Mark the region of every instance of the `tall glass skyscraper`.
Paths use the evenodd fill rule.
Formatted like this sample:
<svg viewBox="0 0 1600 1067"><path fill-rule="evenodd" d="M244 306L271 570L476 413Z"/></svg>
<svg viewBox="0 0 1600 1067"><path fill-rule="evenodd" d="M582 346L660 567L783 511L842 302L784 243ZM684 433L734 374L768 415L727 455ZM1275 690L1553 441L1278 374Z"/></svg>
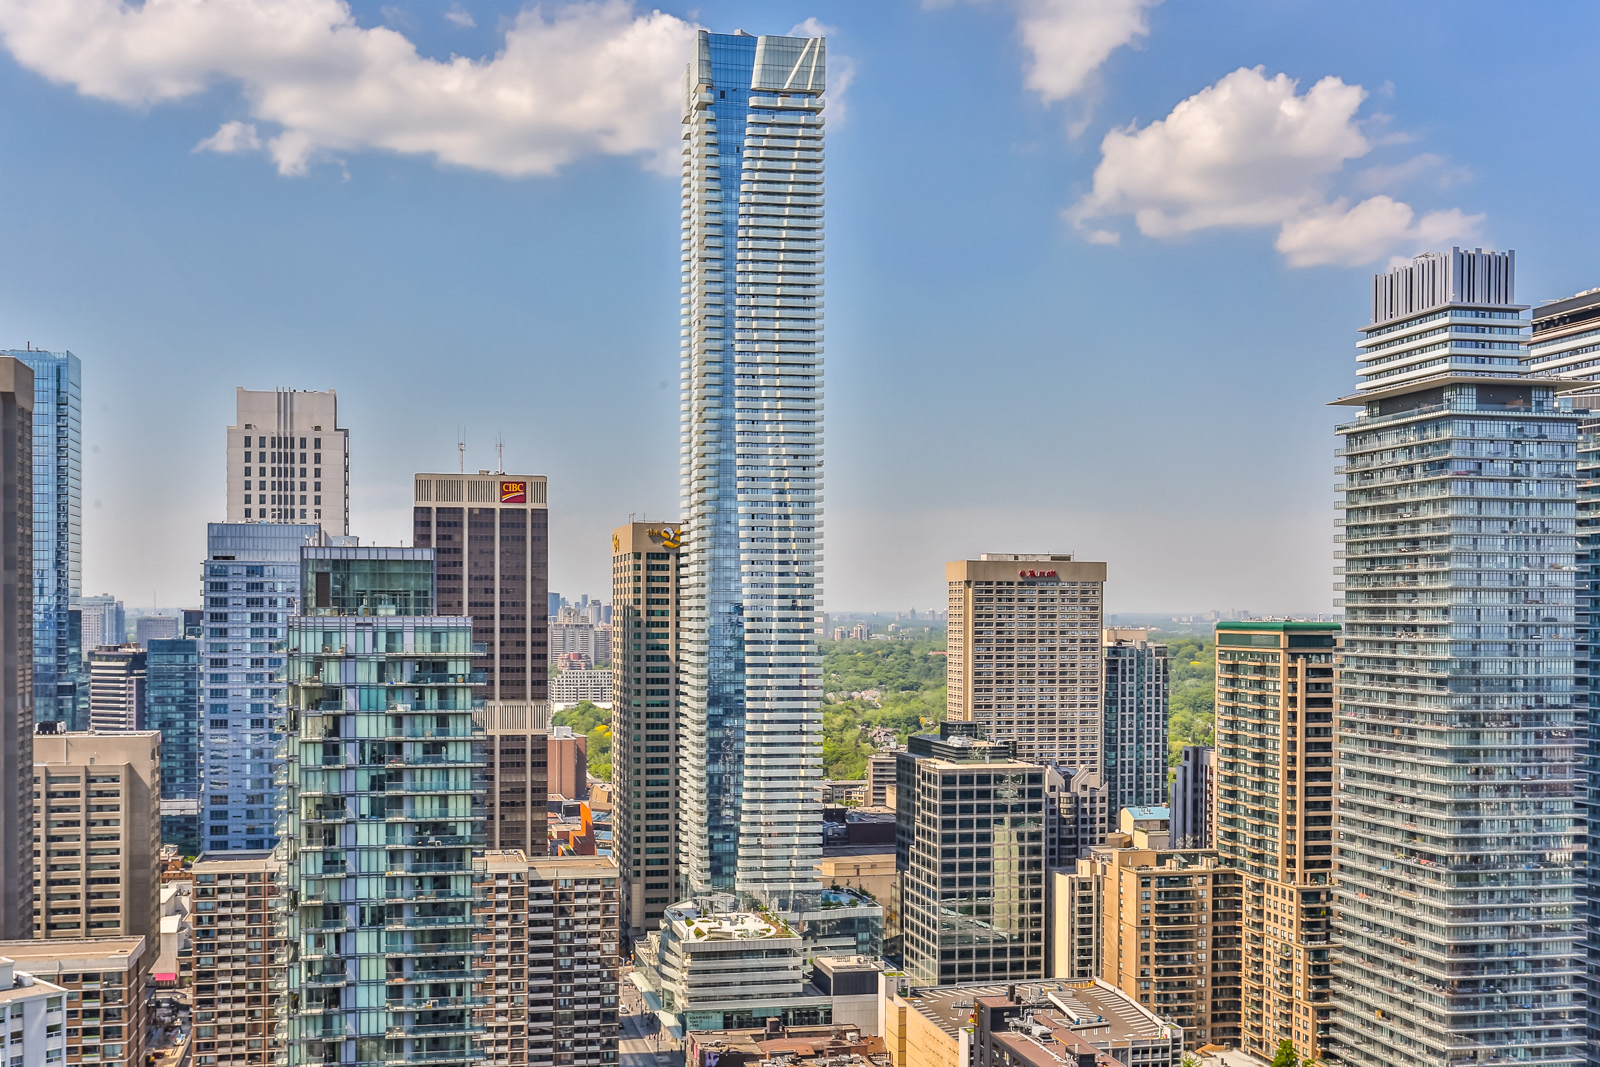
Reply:
<svg viewBox="0 0 1600 1067"><path fill-rule="evenodd" d="M208 523L207 561L203 564L204 623L201 811L203 848L209 850L270 848L275 840L275 706L283 690L284 646L287 621L298 605L301 548L323 540L319 524Z"/></svg>
<svg viewBox="0 0 1600 1067"><path fill-rule="evenodd" d="M735 888L787 910L799 895L820 891L817 781L821 778L821 668L817 647L821 546L824 40L820 39L702 33L685 79L683 199L682 491L684 580L681 592L681 856L690 892Z"/></svg>
<svg viewBox="0 0 1600 1067"><path fill-rule="evenodd" d="M0 352L24 362L34 371L33 454L34 525L33 548L34 590L34 711L36 721L64 721L70 729L88 729L87 720L80 721L79 690L83 688L82 712L87 714L87 679L81 656L72 655L68 613L81 595L82 513L82 407L80 358L69 351L52 352L25 349Z"/></svg>
<svg viewBox="0 0 1600 1067"><path fill-rule="evenodd" d="M338 1064L469 1064L482 1059L479 984L485 973L474 966L474 848L483 848L483 742L473 692L485 679L471 664L485 649L473 643L472 618L435 615L434 549L334 547L304 550L299 613L288 622L288 682L284 710L284 821L277 856L283 862L285 973L276 1040L284 1067Z"/></svg>
<svg viewBox="0 0 1600 1067"><path fill-rule="evenodd" d="M1340 401L1363 409L1343 427L1345 637L1335 715L1337 781L1332 1045L1341 1063L1366 1067L1424 1067L1495 1062L1582 1063L1584 1038L1575 906L1578 844L1574 637L1577 415L1555 396L1555 380L1527 375L1519 362L1526 320L1514 299L1512 253L1454 251L1420 257L1374 279L1372 321L1360 343L1361 389Z"/></svg>

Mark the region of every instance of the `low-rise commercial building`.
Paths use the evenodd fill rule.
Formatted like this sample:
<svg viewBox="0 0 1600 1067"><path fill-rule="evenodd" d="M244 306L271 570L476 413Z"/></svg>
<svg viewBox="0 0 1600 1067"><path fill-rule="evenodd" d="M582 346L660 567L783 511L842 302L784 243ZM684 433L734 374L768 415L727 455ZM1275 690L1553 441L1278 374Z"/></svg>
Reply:
<svg viewBox="0 0 1600 1067"><path fill-rule="evenodd" d="M798 931L776 914L738 910L738 901L732 894L715 894L702 899L682 902L666 909L660 928L648 935L639 954L643 976L659 998L662 1009L675 1017L686 1032L748 1029L767 1024L769 1018L784 1026L832 1023L832 999L807 985L804 944Z"/></svg>
<svg viewBox="0 0 1600 1067"><path fill-rule="evenodd" d="M885 1007L885 1041L898 1067L967 1067L971 1065L1026 1065L1030 1067L1110 1067L1179 1067L1185 1039L1183 1029L1161 1018L1123 992L1100 980L914 987L889 994Z"/></svg>
<svg viewBox="0 0 1600 1067"><path fill-rule="evenodd" d="M769 1027L689 1033L685 1040L685 1067L739 1067L774 1064L790 1067L890 1067L892 1062L882 1037L862 1033L859 1027L842 1024L817 1026Z"/></svg>

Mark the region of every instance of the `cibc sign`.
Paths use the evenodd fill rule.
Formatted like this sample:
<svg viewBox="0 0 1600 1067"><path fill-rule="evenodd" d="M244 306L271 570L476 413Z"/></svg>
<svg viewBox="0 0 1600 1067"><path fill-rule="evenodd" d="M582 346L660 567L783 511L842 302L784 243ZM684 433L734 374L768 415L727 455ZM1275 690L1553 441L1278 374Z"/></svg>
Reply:
<svg viewBox="0 0 1600 1067"><path fill-rule="evenodd" d="M1018 574L1020 578L1030 579L1047 578L1057 578L1059 573L1055 570L1019 570Z"/></svg>

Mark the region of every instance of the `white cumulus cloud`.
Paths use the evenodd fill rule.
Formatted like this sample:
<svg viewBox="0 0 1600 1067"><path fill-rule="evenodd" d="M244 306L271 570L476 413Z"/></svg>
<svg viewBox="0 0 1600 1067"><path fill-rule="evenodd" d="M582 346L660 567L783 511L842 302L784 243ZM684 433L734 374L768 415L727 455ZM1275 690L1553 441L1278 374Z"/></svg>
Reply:
<svg viewBox="0 0 1600 1067"><path fill-rule="evenodd" d="M1037 92L1045 103L1066 99L1082 92L1092 75L1114 51L1148 35L1147 11L1161 0L1017 0L1018 31L1029 57L1025 80L1027 87Z"/></svg>
<svg viewBox="0 0 1600 1067"><path fill-rule="evenodd" d="M1018 35L1027 54L1024 83L1048 104L1078 95L1088 87L1091 77L1115 50L1149 35L1147 12L1162 0L1008 0L1016 20ZM956 0L922 0L925 8L949 7ZM969 0L980 4L987 0Z"/></svg>
<svg viewBox="0 0 1600 1067"><path fill-rule="evenodd" d="M193 152L209 151L230 154L260 150L262 144L255 125L239 121L229 121L222 124L214 134L195 145Z"/></svg>
<svg viewBox="0 0 1600 1067"><path fill-rule="evenodd" d="M515 176L548 174L583 155L636 155L667 173L678 167L681 74L693 46L693 25L660 11L639 12L629 0L584 0L553 9L526 8L507 23L502 49L492 57L437 60L422 56L404 35L388 27L361 27L344 0L4 0L0 0L0 41L21 65L92 97L140 107L190 97L217 86L235 86L252 121L226 124L198 148L241 152L264 142L257 123L277 129L263 144L283 174L302 174L316 158L366 148L432 156L444 163Z"/></svg>
<svg viewBox="0 0 1600 1067"><path fill-rule="evenodd" d="M443 17L448 21L461 28L472 28L477 25L472 15L458 4L452 4L444 13Z"/></svg>
<svg viewBox="0 0 1600 1067"><path fill-rule="evenodd" d="M1467 215L1457 209L1430 212L1417 219L1413 208L1382 193L1350 206L1344 198L1283 222L1275 246L1292 266L1339 265L1356 266L1382 259L1403 246L1407 251L1422 251L1430 247L1474 238L1484 217L1480 215Z"/></svg>
<svg viewBox="0 0 1600 1067"><path fill-rule="evenodd" d="M1301 93L1297 82L1282 73L1269 77L1260 67L1238 69L1177 105L1164 119L1107 133L1089 192L1065 215L1093 243L1115 243L1107 219L1130 215L1139 232L1149 237L1172 238L1213 227L1278 227L1277 247L1294 266L1368 263L1402 249L1472 236L1483 218L1454 210L1431 212L1418 219L1413 207L1381 193L1355 204L1331 197L1330 187L1348 161L1365 156L1374 147L1357 117L1367 91L1330 75Z"/></svg>

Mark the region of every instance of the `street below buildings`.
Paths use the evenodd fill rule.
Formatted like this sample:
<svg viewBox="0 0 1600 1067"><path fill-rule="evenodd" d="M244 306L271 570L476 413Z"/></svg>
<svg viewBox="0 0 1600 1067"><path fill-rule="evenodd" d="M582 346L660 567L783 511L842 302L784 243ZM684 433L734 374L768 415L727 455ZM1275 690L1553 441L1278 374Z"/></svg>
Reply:
<svg viewBox="0 0 1600 1067"><path fill-rule="evenodd" d="M619 1058L621 1067L680 1067L684 1062L682 1049L662 1027L658 1018L647 1008L638 989L625 976L620 985L621 1024L619 1038Z"/></svg>

